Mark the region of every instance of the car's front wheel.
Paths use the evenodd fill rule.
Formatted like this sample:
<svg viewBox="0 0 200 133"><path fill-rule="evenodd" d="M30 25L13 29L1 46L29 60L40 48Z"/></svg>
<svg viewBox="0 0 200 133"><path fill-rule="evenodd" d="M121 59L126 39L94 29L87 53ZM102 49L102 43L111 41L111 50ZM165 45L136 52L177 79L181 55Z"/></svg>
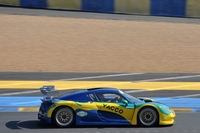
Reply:
<svg viewBox="0 0 200 133"><path fill-rule="evenodd" d="M154 108L150 107L146 107L142 109L141 109L138 114L138 120L140 125L145 126L149 126L147 127L154 126L158 123L158 117L159 117L157 112Z"/></svg>
<svg viewBox="0 0 200 133"><path fill-rule="evenodd" d="M60 127L69 127L73 125L75 120L75 118L74 113L72 109L68 107L61 107L57 109L56 109L53 115L53 120L56 125Z"/></svg>

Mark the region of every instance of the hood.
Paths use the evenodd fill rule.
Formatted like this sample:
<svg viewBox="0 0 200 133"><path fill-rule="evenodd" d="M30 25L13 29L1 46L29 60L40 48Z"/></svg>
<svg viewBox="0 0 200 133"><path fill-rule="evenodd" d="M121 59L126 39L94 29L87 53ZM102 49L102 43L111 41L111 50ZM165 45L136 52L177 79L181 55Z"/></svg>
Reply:
<svg viewBox="0 0 200 133"><path fill-rule="evenodd" d="M156 101L150 98L140 98L144 100L139 103L134 104L136 105L136 108L140 107L146 104L152 106L154 106L160 110L163 114L168 115L171 113L172 113L172 111L169 106L166 105L162 103Z"/></svg>
<svg viewBox="0 0 200 133"><path fill-rule="evenodd" d="M169 108L169 106L164 104L164 103L159 102L154 100L155 99L144 97L137 97L137 98L146 103L151 103L149 102L154 103L154 105L160 106L160 105L166 108Z"/></svg>

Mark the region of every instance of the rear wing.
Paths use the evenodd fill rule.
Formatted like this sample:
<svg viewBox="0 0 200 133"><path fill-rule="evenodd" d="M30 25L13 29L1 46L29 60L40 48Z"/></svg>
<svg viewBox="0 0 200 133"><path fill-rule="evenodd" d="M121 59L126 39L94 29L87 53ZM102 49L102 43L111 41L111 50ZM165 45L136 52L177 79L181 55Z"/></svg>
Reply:
<svg viewBox="0 0 200 133"><path fill-rule="evenodd" d="M55 86L44 86L40 88L41 93L43 94L44 98L55 96L58 96L59 95L59 91L55 89Z"/></svg>

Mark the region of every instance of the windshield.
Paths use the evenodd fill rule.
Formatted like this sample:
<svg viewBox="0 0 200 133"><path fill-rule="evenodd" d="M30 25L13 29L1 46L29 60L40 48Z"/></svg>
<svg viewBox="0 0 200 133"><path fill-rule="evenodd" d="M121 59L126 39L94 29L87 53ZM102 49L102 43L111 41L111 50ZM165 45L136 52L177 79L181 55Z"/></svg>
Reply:
<svg viewBox="0 0 200 133"><path fill-rule="evenodd" d="M123 96L129 100L134 103L139 102L141 102L141 100L133 96L126 93L122 91L119 92L123 95Z"/></svg>

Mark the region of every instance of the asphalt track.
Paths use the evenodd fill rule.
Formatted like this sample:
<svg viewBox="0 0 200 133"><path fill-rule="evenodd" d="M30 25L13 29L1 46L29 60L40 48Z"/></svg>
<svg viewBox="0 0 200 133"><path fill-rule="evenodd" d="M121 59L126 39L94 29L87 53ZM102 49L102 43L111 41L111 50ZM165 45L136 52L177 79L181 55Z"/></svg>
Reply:
<svg viewBox="0 0 200 133"><path fill-rule="evenodd" d="M46 133L61 133L65 132L66 133L70 132L77 133L81 132L84 133L161 133L196 133L200 132L199 122L200 124L200 113L196 112L181 112L177 111L177 116L176 121L174 125L170 127L166 126L150 128L143 128L135 126L125 126L120 127L110 126L103 127L99 126L87 127L73 127L68 129L64 128L59 129L53 126L43 125L39 125L37 118L37 112L33 111L29 112L5 112L0 112L0 126L1 132L10 132L30 133L36 131ZM187 82L198 83L200 82L200 78L199 74L167 74L163 73L161 74L145 73L138 74L106 73L13 73L5 72L0 74L0 81L12 81L19 80L25 82L34 80L47 81L49 82L54 81L61 81L59 80L70 81L116 81L143 82L143 81L154 82L167 82L171 83L176 82L181 82L183 83ZM187 98L199 98L200 90L178 90L177 91L175 87L174 90L158 90L154 91L134 92L130 94L136 96L161 97L187 96ZM0 94L19 92L15 95L10 96L42 96L39 92L35 93L21 94L19 93L25 91L24 89L8 88L0 89L0 90ZM66 89L68 90L61 90L62 94L73 90ZM29 90L37 90L33 89L27 88ZM199 103L200 101L195 101Z"/></svg>
<svg viewBox="0 0 200 133"><path fill-rule="evenodd" d="M20 133L33 133L37 132L42 133L199 133L200 129L199 125L200 121L200 113L178 113L177 115L176 122L173 126L169 127L165 126L160 127L148 128L143 128L135 126L103 126L93 126L87 127L83 126L68 128L57 128L53 126L44 125L40 125L36 119L37 118L34 117L38 115L35 113L1 113L0 126L1 132L4 133L13 133L11 132Z"/></svg>

